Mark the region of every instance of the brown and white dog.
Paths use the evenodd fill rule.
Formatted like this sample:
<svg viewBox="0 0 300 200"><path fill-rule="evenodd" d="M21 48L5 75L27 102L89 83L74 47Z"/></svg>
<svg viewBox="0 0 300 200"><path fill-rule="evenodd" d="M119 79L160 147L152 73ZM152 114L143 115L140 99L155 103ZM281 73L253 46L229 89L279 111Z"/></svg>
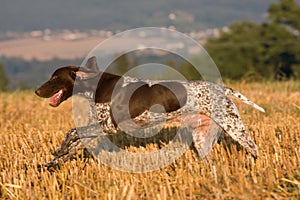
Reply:
<svg viewBox="0 0 300 200"><path fill-rule="evenodd" d="M192 123L195 127L195 119L204 119L211 118L223 131L227 133L236 141L255 157L257 156L257 147L248 134L236 107L233 101L225 95L231 95L263 112L265 110L249 100L240 93L230 88L221 86L216 84L202 81L146 81L133 78L120 76L104 72L100 72L96 61L96 57L90 57L84 67L68 66L60 68L55 71L50 79L34 92L39 96L45 98L50 98L50 105L56 107L74 94L81 94L90 100L91 107L94 111L90 120L99 122L104 133L109 134L116 133L118 127L127 126L126 122L131 120L140 126L150 125L153 122L161 123L162 121L173 122L183 121ZM204 156L201 149L205 148L205 144L209 143L211 149L215 135L209 139L199 136L199 129L195 129L193 133L194 144L200 156Z"/></svg>

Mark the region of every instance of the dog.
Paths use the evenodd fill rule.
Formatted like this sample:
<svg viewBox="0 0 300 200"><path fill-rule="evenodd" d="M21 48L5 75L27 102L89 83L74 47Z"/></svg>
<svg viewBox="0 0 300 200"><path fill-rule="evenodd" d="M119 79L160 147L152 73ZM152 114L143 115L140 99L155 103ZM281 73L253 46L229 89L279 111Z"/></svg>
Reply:
<svg viewBox="0 0 300 200"><path fill-rule="evenodd" d="M142 127L159 123L183 120L187 122L192 121L194 127L195 125L195 118L199 119L207 117L212 119L221 129L242 146L255 157L257 157L257 147L247 132L235 104L227 95L233 96L264 113L264 109L247 99L245 96L229 87L224 87L213 83L201 81L182 81L176 80L164 81L142 80L135 78L117 75L100 71L97 65L96 57L91 57L87 61L84 67L72 66L67 66L57 69L52 75L50 79L34 92L39 96L45 98L50 98L50 106L56 107L73 95L78 94L87 98L90 102L90 107L89 124L98 123L105 134L115 134L120 126L132 132L137 127ZM76 129L71 129L67 135L76 135ZM194 143L197 143L197 133L193 134ZM202 139L197 149L203 146L204 141ZM56 153L57 157L62 154Z"/></svg>

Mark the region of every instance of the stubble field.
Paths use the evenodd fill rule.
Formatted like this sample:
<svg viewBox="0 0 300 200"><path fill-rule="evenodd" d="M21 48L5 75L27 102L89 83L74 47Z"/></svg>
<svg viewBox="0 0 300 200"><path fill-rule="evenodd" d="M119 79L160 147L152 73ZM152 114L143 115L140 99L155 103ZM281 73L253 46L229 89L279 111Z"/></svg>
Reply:
<svg viewBox="0 0 300 200"><path fill-rule="evenodd" d="M230 85L264 108L266 113L261 113L244 104L236 101L241 115L251 136L260 149L258 159L255 160L243 150L239 150L235 145L216 144L208 158L203 160L199 159L193 150L189 150L172 164L160 170L146 173L130 173L114 170L92 159L86 159L79 157L67 163L54 173L38 166L54 158L51 154L60 144L66 132L75 126L72 119L72 104L70 99L57 108L51 108L48 104L48 100L39 98L32 92L0 93L0 198L7 199L300 199L300 82L268 83L242 83ZM151 150L156 145L148 144L146 149ZM130 147L138 151L145 151L144 148Z"/></svg>

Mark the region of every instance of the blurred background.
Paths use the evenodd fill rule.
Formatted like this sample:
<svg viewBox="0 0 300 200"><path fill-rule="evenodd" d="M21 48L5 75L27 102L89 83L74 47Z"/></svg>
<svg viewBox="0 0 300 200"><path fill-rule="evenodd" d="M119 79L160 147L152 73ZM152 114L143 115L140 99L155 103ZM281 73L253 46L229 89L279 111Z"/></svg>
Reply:
<svg viewBox="0 0 300 200"><path fill-rule="evenodd" d="M29 89L33 89L49 78L53 71L60 66L71 64L80 65L87 53L99 43L112 35L128 29L150 26L171 28L185 33L204 46L217 65L224 79L228 81L255 81L300 79L300 0L213 0L188 0L184 1L172 0L155 0L151 1L129 0L91 0L87 1L71 0L52 1L40 0L2 0L0 8L0 91L7 91ZM148 62L152 57L142 57L131 55L123 55L113 64L117 66L128 67ZM160 59L162 63L182 70L188 69L187 64L170 57ZM156 54L157 58L166 54Z"/></svg>

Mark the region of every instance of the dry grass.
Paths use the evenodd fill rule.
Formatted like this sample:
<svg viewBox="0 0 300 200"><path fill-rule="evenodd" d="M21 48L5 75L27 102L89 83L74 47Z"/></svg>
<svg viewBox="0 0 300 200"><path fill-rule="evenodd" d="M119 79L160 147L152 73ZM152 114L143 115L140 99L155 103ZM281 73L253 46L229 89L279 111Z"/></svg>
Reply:
<svg viewBox="0 0 300 200"><path fill-rule="evenodd" d="M228 146L216 144L208 160L200 160L193 151L188 151L172 165L158 171L139 174L122 172L111 169L90 159L86 161L80 158L67 163L58 171L51 173L43 169L39 172L38 165L52 159L51 152L60 145L66 131L74 126L71 116L71 100L54 109L48 106L48 100L44 100L37 97L31 92L18 92L11 94L0 94L0 198L17 199L132 199L140 198L145 199L244 199L300 199L300 193L300 83L296 82L279 83L237 84L232 86L266 109L267 113L263 114L244 104L238 103L241 114L251 135L260 149L259 159L255 160L243 151L238 151L235 145ZM149 144L149 149L153 148L153 144Z"/></svg>

